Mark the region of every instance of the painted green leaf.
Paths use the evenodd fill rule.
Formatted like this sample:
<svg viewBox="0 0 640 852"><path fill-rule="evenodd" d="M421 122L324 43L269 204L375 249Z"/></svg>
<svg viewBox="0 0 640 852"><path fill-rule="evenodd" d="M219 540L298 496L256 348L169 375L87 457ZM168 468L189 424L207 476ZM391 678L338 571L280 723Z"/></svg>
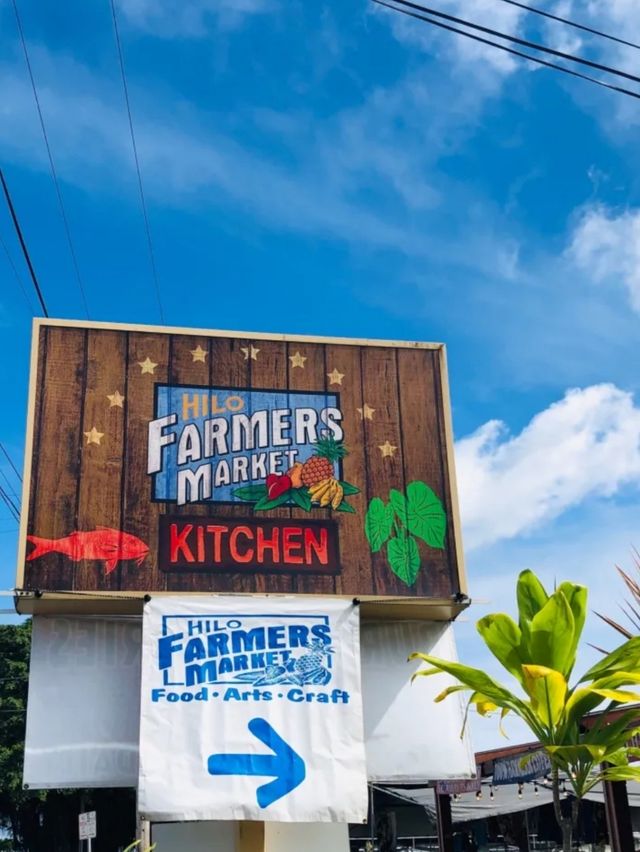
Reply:
<svg viewBox="0 0 640 852"><path fill-rule="evenodd" d="M266 496L259 500L254 507L254 511L261 511L274 509L289 502L291 498L291 491L287 491L271 500Z"/></svg>
<svg viewBox="0 0 640 852"><path fill-rule="evenodd" d="M254 485L238 488L233 491L233 495L242 500L252 502L258 501L267 495L267 490L266 485L262 484L260 485Z"/></svg>
<svg viewBox="0 0 640 852"><path fill-rule="evenodd" d="M354 495L360 493L360 489L358 487L347 482L341 481L340 484L342 486L345 496Z"/></svg>
<svg viewBox="0 0 640 852"><path fill-rule="evenodd" d="M307 489L293 489L290 493L294 503L299 507L307 512L311 511L311 499Z"/></svg>
<svg viewBox="0 0 640 852"><path fill-rule="evenodd" d="M429 486L420 481L415 481L408 484L407 489L407 525L410 532L417 536L430 546L443 550L446 531L446 515L440 500Z"/></svg>
<svg viewBox="0 0 640 852"><path fill-rule="evenodd" d="M406 584L410 586L415 583L420 567L420 557L417 544L413 537L404 535L400 535L389 540L387 546L387 556L390 567L396 576Z"/></svg>
<svg viewBox="0 0 640 852"><path fill-rule="evenodd" d="M371 500L365 519L365 532L371 548L372 552L378 552L391 534L393 522L393 510L379 498L377 496Z"/></svg>
<svg viewBox="0 0 640 852"><path fill-rule="evenodd" d="M408 509L407 500L404 494L395 489L391 489L389 496L390 503L397 516L405 528L408 526Z"/></svg>
<svg viewBox="0 0 640 852"><path fill-rule="evenodd" d="M344 500L338 506L336 511L342 512L351 513L355 514L356 513L354 508Z"/></svg>

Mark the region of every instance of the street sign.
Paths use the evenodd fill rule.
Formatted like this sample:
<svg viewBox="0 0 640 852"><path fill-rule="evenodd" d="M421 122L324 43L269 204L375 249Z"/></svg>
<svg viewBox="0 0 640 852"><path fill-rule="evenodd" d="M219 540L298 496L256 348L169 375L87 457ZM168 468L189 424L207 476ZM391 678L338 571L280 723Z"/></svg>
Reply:
<svg viewBox="0 0 640 852"><path fill-rule="evenodd" d="M35 321L25 475L26 488L16 587L44 593L18 597L20 609L67 612L75 606L92 613L101 595L100 612L131 612L146 592L320 594L394 599L395 612L402 602L412 603L412 617L451 619L466 603L459 530L445 356L442 344L351 340L71 322L47 319Z"/></svg>
<svg viewBox="0 0 640 852"><path fill-rule="evenodd" d="M96 825L96 811L92 811L79 814L79 839L83 840L85 839L89 840L93 839L97 836Z"/></svg>
<svg viewBox="0 0 640 852"><path fill-rule="evenodd" d="M359 607L352 602L331 598L219 597L157 596L145 605L143 621L139 797L139 811L150 821L239 820L294 822L362 822L367 816L367 785L360 674Z"/></svg>

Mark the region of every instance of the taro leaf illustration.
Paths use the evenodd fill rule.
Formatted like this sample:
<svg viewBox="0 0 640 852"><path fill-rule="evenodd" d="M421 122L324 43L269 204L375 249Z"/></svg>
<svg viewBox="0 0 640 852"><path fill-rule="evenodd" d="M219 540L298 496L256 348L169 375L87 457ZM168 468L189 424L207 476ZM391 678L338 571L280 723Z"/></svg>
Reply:
<svg viewBox="0 0 640 852"><path fill-rule="evenodd" d="M389 495L390 503L402 524L406 527L408 526L408 513L407 500L404 494L395 489L391 489Z"/></svg>
<svg viewBox="0 0 640 852"><path fill-rule="evenodd" d="M312 509L311 499L307 489L294 489L289 492L295 504L306 511L308 512Z"/></svg>
<svg viewBox="0 0 640 852"><path fill-rule="evenodd" d="M440 549L444 548L446 528L446 515L441 502L431 488L421 481L416 481L407 484L407 525L410 532L432 547Z"/></svg>
<svg viewBox="0 0 640 852"><path fill-rule="evenodd" d="M254 502L260 500L267 495L267 490L266 485L262 484L247 486L235 489L233 495L244 501Z"/></svg>
<svg viewBox="0 0 640 852"><path fill-rule="evenodd" d="M420 557L417 544L414 538L406 535L403 530L398 536L389 540L387 546L387 556L389 564L393 572L405 583L410 586L415 583L420 567Z"/></svg>
<svg viewBox="0 0 640 852"><path fill-rule="evenodd" d="M380 498L376 497L371 500L365 519L365 532L371 548L372 552L378 552L391 533L393 525L393 518L394 514L391 505L386 504Z"/></svg>

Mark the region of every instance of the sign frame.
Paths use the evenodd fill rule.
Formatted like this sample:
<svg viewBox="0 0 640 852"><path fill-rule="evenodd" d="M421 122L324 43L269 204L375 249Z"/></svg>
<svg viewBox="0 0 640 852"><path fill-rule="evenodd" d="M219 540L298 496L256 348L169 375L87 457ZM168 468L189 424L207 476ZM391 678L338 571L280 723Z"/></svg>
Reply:
<svg viewBox="0 0 640 852"><path fill-rule="evenodd" d="M221 338L247 340L269 344L321 344L329 346L427 350L435 354L435 376L439 389L438 405L442 422L442 441L443 475L448 491L448 515L452 584L458 587L450 597L430 597L360 594L365 616L450 620L469 605L468 591L463 554L453 446L453 436L445 344L438 343L262 333L254 332L69 320L34 318L28 403L22 500L25 507L30 506L36 411L36 398L41 390L38 386L39 340L42 329L72 329L172 335L217 339ZM89 612L130 614L141 612L144 593L165 594L161 589L114 590L90 589L79 591L25 588L25 565L29 512L25 511L21 516L16 583L16 608L21 613L62 613ZM305 589L303 593L326 594L321 590Z"/></svg>
<svg viewBox="0 0 640 852"><path fill-rule="evenodd" d="M79 838L81 840L89 840L89 848L91 848L91 840L97 838L97 826L96 811L90 811L88 812L83 812L78 814Z"/></svg>

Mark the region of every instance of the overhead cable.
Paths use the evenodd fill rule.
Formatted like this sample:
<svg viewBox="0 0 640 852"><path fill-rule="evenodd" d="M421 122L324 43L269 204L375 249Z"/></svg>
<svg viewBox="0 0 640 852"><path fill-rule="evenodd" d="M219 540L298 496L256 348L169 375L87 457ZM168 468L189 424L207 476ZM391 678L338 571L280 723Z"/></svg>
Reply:
<svg viewBox="0 0 640 852"><path fill-rule="evenodd" d="M132 145L142 210L150 260L160 319L164 323L164 317L154 251L142 179L132 116L122 47L119 32L115 0L110 0L114 30L126 108Z"/></svg>
<svg viewBox="0 0 640 852"><path fill-rule="evenodd" d="M12 0L13 8L33 94L49 162L50 173L53 181L73 266L86 315L89 319L89 312L84 284L82 279L72 238L68 219L59 183L38 94L17 4L17 0Z"/></svg>
<svg viewBox="0 0 640 852"><path fill-rule="evenodd" d="M26 263L43 312L45 317L49 317L49 315L39 283L32 264L28 249L25 242L19 222L2 169L0 167L0 180L11 217L23 254Z"/></svg>
<svg viewBox="0 0 640 852"><path fill-rule="evenodd" d="M34 312L33 304L22 279L17 269L2 235L0 235L0 244L5 254L12 271L31 313Z"/></svg>
<svg viewBox="0 0 640 852"><path fill-rule="evenodd" d="M20 515L18 508L14 504L2 485L0 483L0 498L5 504L9 510L10 514L14 517L15 520L19 521Z"/></svg>
<svg viewBox="0 0 640 852"><path fill-rule="evenodd" d="M499 1L510 5L564 24L577 29L620 44L640 50L640 45L612 35L557 15L551 13L515 0L501 0Z"/></svg>
<svg viewBox="0 0 640 852"><path fill-rule="evenodd" d="M429 15L444 19L471 29L482 32L518 45L573 62L629 80L640 84L640 77L625 71L592 61L579 56L554 49L538 43L496 30L414 2L410 0L392 0L398 6L407 7Z"/></svg>
<svg viewBox="0 0 640 852"><path fill-rule="evenodd" d="M439 28L458 34L475 41L495 48L502 51L525 59L529 61L561 72L616 92L635 98L640 100L640 93L611 84L597 78L578 72L557 64L492 41L488 39L475 35L465 30L458 29L442 22L397 6L383 0L373 0L371 1L394 11L423 21Z"/></svg>
<svg viewBox="0 0 640 852"><path fill-rule="evenodd" d="M19 481L22 483L22 477L11 457L1 441L0 442L0 450L4 455Z"/></svg>

